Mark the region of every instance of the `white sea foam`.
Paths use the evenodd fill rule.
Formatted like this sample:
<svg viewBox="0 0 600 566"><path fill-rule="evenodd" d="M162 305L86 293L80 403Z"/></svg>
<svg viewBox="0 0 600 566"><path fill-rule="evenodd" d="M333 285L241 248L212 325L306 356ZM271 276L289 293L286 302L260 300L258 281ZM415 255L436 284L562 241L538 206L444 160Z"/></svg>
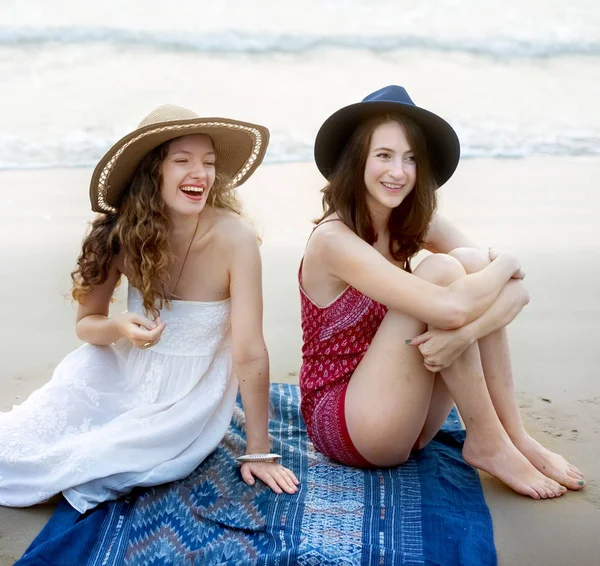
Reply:
<svg viewBox="0 0 600 566"><path fill-rule="evenodd" d="M532 155L598 155L600 151L600 14L596 0L502 0L432 0L419 4L406 0L304 0L295 2L228 0L204 4L173 0L166 5L156 0L107 0L93 4L74 1L22 0L0 4L0 82L4 104L0 108L0 169L92 166L108 147L155 107L165 103L181 104L209 116L230 116L267 125L273 132L266 162L312 161L312 146L318 126L332 112L389 83L405 85L416 102L448 119L457 128L464 157L526 157Z"/></svg>
<svg viewBox="0 0 600 566"><path fill-rule="evenodd" d="M64 27L0 27L0 45L14 48L41 47L47 44L69 45L82 47L95 43L111 44L121 47L142 47L162 51L185 51L221 55L263 55L292 54L301 56L316 51L324 51L334 49L353 51L361 50L376 53L393 53L398 51L417 50L473 55L507 60L518 59L587 56L600 56L600 42L571 39L526 39L497 36L478 39L464 38L439 38L406 33L398 33L391 35L310 35L263 33L250 33L243 31L227 31L194 35L183 34L179 31L153 31L95 27Z"/></svg>

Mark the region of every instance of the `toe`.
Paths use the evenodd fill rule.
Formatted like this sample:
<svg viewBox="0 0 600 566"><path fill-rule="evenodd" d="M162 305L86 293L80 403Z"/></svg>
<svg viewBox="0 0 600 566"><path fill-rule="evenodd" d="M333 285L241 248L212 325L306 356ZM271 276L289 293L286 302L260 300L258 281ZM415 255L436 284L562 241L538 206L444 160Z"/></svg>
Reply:
<svg viewBox="0 0 600 566"><path fill-rule="evenodd" d="M584 478L584 474L577 468L574 466L569 464L569 473L570 475L573 474L576 476L574 477L578 477L582 479Z"/></svg>
<svg viewBox="0 0 600 566"><path fill-rule="evenodd" d="M578 490L582 489L585 485L585 481L583 479L577 478L568 478L564 483L565 487L569 489L574 490Z"/></svg>

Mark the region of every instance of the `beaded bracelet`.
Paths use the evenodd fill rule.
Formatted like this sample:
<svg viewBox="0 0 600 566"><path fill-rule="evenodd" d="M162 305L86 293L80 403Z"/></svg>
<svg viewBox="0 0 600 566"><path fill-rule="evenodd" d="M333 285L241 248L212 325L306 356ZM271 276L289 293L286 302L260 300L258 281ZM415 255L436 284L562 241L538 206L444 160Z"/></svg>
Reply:
<svg viewBox="0 0 600 566"><path fill-rule="evenodd" d="M278 454L270 453L269 454L263 453L257 453L253 454L248 454L235 458L240 464L252 462L276 462L282 457Z"/></svg>

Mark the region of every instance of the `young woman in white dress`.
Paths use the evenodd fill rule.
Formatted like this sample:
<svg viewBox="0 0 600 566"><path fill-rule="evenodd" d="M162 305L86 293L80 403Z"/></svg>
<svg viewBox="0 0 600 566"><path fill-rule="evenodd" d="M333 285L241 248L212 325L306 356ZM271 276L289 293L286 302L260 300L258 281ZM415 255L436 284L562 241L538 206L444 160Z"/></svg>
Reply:
<svg viewBox="0 0 600 566"><path fill-rule="evenodd" d="M73 278L73 296L78 303L76 332L85 345L68 355L57 367L51 380L10 412L0 414L0 506L27 506L42 502L60 492L81 513L106 500L118 498L136 486L155 485L186 477L212 452L225 435L231 419L239 383L245 413L247 458L241 465L241 478L251 486L257 477L278 493L296 493L299 480L270 453L268 430L269 386L268 354L263 337L261 263L256 233L242 218L233 189L245 181L261 163L269 140L268 130L262 126L221 118L202 119L189 110L164 105L147 116L136 130L118 141L101 160L93 173L90 191L92 209L98 214L84 243ZM128 280L128 312L109 317L110 301L123 274Z"/></svg>

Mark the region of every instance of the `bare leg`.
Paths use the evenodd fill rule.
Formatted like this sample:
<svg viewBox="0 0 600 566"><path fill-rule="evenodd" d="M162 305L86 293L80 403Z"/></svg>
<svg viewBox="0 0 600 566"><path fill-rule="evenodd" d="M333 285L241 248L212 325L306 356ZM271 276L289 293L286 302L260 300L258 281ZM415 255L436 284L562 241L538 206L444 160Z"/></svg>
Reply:
<svg viewBox="0 0 600 566"><path fill-rule="evenodd" d="M495 476L517 492L536 499L556 497L565 492L564 488L538 471L515 447L499 420L489 395L483 374L477 343L465 351L454 364L440 372L454 398L465 424L466 434L463 456L468 463Z"/></svg>
<svg viewBox="0 0 600 566"><path fill-rule="evenodd" d="M399 465L407 459L417 439L422 435L422 441L443 423L452 404L448 394L448 389L456 401L467 428L467 438L463 453L468 462L493 474L520 493L537 499L559 496L566 490L536 470L514 446L499 421L486 388L477 346L472 346L452 366L441 373L447 387L434 386L435 378L423 365L419 351L404 345L405 336L414 336L425 329L423 324L401 313L390 311L384 320L367 352L351 379L346 396L346 414L349 433L356 447L365 458L379 466ZM425 259L415 270L415 274L445 285L466 274L461 265L449 256L436 254Z"/></svg>
<svg viewBox="0 0 600 566"><path fill-rule="evenodd" d="M425 324L399 312L390 310L380 326L369 348L350 381L346 396L346 417L350 435L359 452L369 461L382 467L399 465L405 461L418 441L421 447L433 437L445 420L454 403L439 375L435 376L423 366L423 360L419 351L404 344L406 337L417 335L425 330ZM464 268L453 258L439 254L424 260L415 271L415 275L446 285L465 274Z"/></svg>
<svg viewBox="0 0 600 566"><path fill-rule="evenodd" d="M581 489L585 484L583 474L560 455L546 449L530 436L524 428L517 404L511 367L507 334L504 328L478 341L479 345L484 372L490 396L499 417L514 444L538 470L571 490Z"/></svg>
<svg viewBox="0 0 600 566"><path fill-rule="evenodd" d="M514 444L519 450L540 472L572 490L581 489L585 484L583 474L560 455L551 452L542 446L527 433L523 425L516 399L506 328L501 328L478 341L482 365L489 394L500 421ZM461 248L450 253L463 264L468 274L479 270L489 263L489 259L477 250Z"/></svg>
<svg viewBox="0 0 600 566"><path fill-rule="evenodd" d="M431 441L443 425L455 403L440 373L436 373L430 404L427 416L416 446L417 449L422 449Z"/></svg>

